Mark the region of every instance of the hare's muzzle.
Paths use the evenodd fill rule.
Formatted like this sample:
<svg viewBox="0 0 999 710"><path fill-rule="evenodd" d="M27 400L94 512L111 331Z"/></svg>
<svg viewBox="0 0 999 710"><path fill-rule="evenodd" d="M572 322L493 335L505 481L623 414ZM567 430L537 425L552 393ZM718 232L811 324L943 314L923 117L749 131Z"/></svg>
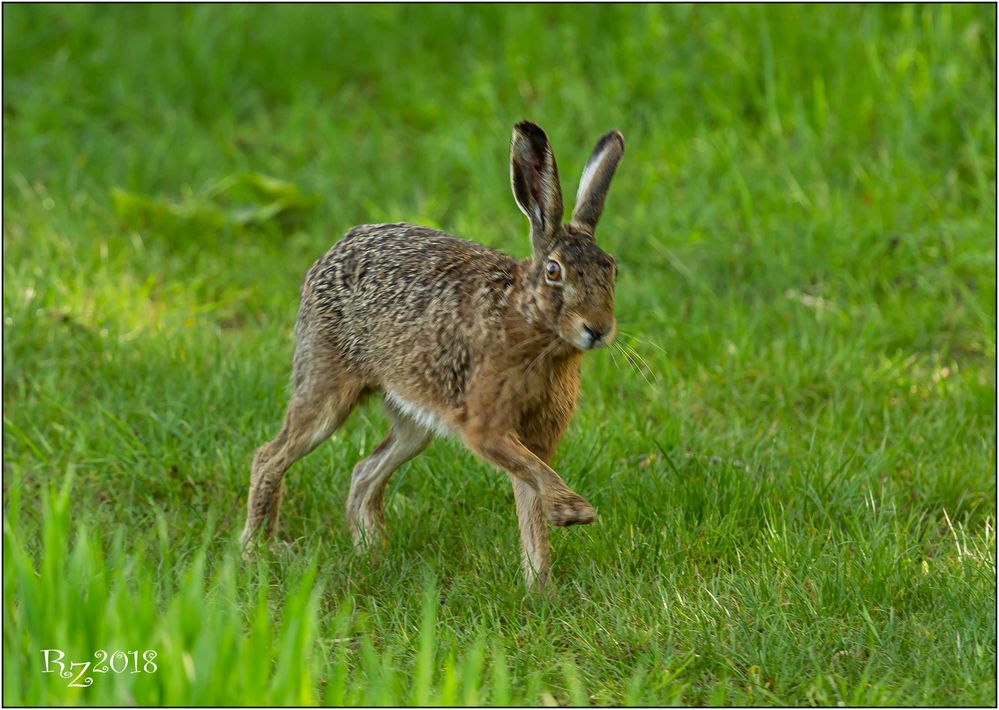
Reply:
<svg viewBox="0 0 999 710"><path fill-rule="evenodd" d="M609 323L596 325L584 323L577 340L577 344L581 349L586 350L607 346L613 341L616 329L615 323L612 321Z"/></svg>

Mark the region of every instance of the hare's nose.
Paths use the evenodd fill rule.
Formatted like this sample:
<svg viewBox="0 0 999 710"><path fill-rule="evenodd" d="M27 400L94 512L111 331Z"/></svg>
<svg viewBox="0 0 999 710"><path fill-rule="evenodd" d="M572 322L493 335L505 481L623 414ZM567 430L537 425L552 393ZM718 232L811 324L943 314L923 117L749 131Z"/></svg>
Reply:
<svg viewBox="0 0 999 710"><path fill-rule="evenodd" d="M590 345L592 346L598 343L602 337L606 334L606 330L602 332L594 329L587 325L583 326L584 331L590 340Z"/></svg>

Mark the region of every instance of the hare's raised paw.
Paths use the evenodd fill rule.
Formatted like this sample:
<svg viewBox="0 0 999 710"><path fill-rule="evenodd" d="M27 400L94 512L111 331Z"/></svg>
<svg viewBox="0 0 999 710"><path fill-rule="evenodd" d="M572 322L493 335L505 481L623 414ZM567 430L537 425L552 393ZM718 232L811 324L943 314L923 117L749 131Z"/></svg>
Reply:
<svg viewBox="0 0 999 710"><path fill-rule="evenodd" d="M592 506L582 498L577 496L575 499L552 501L547 512L549 522L554 526L565 527L578 524L588 524L594 522L597 516L596 512Z"/></svg>

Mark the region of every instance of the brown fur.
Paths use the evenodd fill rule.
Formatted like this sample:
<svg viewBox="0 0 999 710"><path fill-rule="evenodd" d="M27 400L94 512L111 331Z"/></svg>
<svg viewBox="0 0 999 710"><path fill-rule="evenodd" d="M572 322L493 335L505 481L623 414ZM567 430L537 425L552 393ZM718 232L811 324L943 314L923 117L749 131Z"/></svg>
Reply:
<svg viewBox="0 0 999 710"><path fill-rule="evenodd" d="M287 469L332 434L366 393L382 392L392 426L384 441L354 468L346 510L356 544L361 548L383 534L382 496L393 471L424 449L436 432L458 435L473 452L507 471L513 482L527 581L530 586L543 586L551 568L546 523L563 526L594 521L596 513L584 499L569 488L548 463L572 415L578 393L581 353L610 343L616 331L613 310L616 264L598 247L593 237L611 177L624 148L619 132L602 137L584 171L571 223L564 225L557 167L544 131L526 121L516 126L511 149L511 181L518 204L531 222L532 259L517 261L497 251L431 229L405 224L364 225L353 229L308 270L302 288L293 370L294 393L278 436L255 453L242 543L247 547L258 529L274 534Z"/></svg>

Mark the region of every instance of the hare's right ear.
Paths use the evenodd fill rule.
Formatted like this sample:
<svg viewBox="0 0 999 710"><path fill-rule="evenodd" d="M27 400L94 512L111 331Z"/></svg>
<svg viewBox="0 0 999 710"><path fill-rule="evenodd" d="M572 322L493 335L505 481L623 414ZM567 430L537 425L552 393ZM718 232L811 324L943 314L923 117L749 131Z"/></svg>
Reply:
<svg viewBox="0 0 999 710"><path fill-rule="evenodd" d="M624 152L624 136L618 131L614 130L607 133L600 138L584 169L577 193L572 222L586 228L593 234L603 210L606 195L616 168Z"/></svg>
<svg viewBox="0 0 999 710"><path fill-rule="evenodd" d="M556 162L545 132L538 125L524 120L514 127L511 149L511 183L514 195L520 209L530 219L532 248L536 259L542 258L547 254L553 238L560 227L563 211L562 197Z"/></svg>

